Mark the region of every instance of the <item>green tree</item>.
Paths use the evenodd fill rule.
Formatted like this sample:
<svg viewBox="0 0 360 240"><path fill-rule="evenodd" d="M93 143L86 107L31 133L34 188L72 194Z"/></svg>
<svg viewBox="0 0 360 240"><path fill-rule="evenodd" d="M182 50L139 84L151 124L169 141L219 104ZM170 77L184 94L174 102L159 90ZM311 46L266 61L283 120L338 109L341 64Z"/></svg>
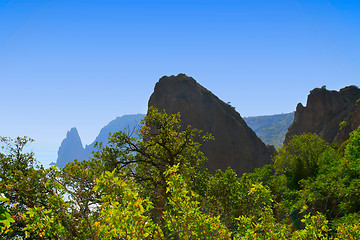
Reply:
<svg viewBox="0 0 360 240"><path fill-rule="evenodd" d="M181 174L178 173L179 163L169 168L164 174L166 176L167 186L166 191L169 193L167 197L168 206L166 211L164 213L163 218L169 232L169 239L230 239L231 233L220 220L220 215L216 216L212 216L201 211L200 203L196 200L199 196L193 191L189 187Z"/></svg>
<svg viewBox="0 0 360 240"><path fill-rule="evenodd" d="M345 152L345 158L350 161L356 163L359 161L360 161L360 147L359 149L360 143L360 127L359 127L351 133L350 134L349 142L346 147ZM358 165L360 164L355 164Z"/></svg>
<svg viewBox="0 0 360 240"><path fill-rule="evenodd" d="M233 170L219 171L213 175L208 173L200 166L206 157L199 151L200 141L211 139L211 137L189 127L181 128L179 114L169 115L151 108L138 134L141 140L136 139L121 132L115 133L110 140L110 145L103 147L101 151L95 154L95 158L81 162L75 161L60 169L53 167L45 169L37 164L32 153L24 153L24 146L31 140L27 138L10 139L2 137L4 153L0 154L1 191L5 194L6 199L0 198L0 239L28 238L32 239L231 239L358 239L360 234L359 214L360 210L360 173L359 169L360 129L354 131L345 147L345 154L340 154L314 134L305 134L295 137L281 149L279 155L275 157L274 165L267 165L243 176L238 178Z"/></svg>
<svg viewBox="0 0 360 240"><path fill-rule="evenodd" d="M274 161L275 169L279 172L284 173L287 178L289 186L294 189L299 189L299 180L308 178L316 176L319 170L320 165L324 163L327 159L323 156L325 152L332 148L326 142L314 133L303 133L305 134L297 135L293 136L288 143L284 144L284 146L279 149L279 154L275 156Z"/></svg>
<svg viewBox="0 0 360 240"><path fill-rule="evenodd" d="M136 180L142 187L141 191L144 196L150 196L152 201L155 205L153 216L156 222L162 221L162 215L166 205L166 194L167 183L164 174L170 167L179 164L179 173L183 175L189 184L198 182L197 177L202 168L202 164L205 160L203 153L199 151L200 142L213 138L209 134L202 135L202 132L189 126L185 128L181 128L180 114L167 115L165 111L161 112L154 108L150 107L146 116L142 122L143 125L137 133L139 140L122 132L118 132L112 135L109 141L109 145L102 148L100 152L94 155L99 159L101 159L107 170L111 171L116 168L125 172Z"/></svg>
<svg viewBox="0 0 360 240"><path fill-rule="evenodd" d="M100 214L98 218L93 220L93 224L95 228L97 236L101 239L163 239L164 237L161 228L153 222L150 216L150 210L154 208L149 198L143 198L139 196L139 188L137 183L132 178L126 177L123 173L119 173L115 170L111 172L107 171L97 179L97 184L93 190L101 192L101 196L99 204Z"/></svg>
<svg viewBox="0 0 360 240"><path fill-rule="evenodd" d="M271 192L268 187L264 186L260 183L252 184L252 185L247 194L250 205L248 207L250 208L251 214L241 215L237 218L239 227L238 232L235 234L234 239L288 239L291 235L291 228L284 224L277 222L272 209L273 201L272 197Z"/></svg>
<svg viewBox="0 0 360 240"><path fill-rule="evenodd" d="M235 171L229 168L225 171L218 170L214 175L209 175L203 188L204 192L201 196L201 202L203 210L215 216L220 216L222 221L229 229L234 230L237 228L237 221L235 220L242 212L242 202L244 195L242 191L241 184L239 183L240 179L237 178Z"/></svg>
<svg viewBox="0 0 360 240"><path fill-rule="evenodd" d="M99 160L91 160L79 162L75 160L61 169L54 167L45 170L46 189L48 189L48 196L46 204L37 204L33 207L29 208L26 215L27 222L26 231L27 235L34 235L40 237L46 236L51 239L96 239L96 232L93 225L94 219L99 218L99 212L98 207L100 195L95 190L96 180L105 171Z"/></svg>
<svg viewBox="0 0 360 240"><path fill-rule="evenodd" d="M179 113L169 116L164 112L160 112L150 107L148 114L142 123L143 125L138 133L139 138L134 138L122 132L115 133L109 140L110 144L104 147L100 145L102 150L95 154L95 159L80 162L75 161L60 169L54 167L45 171L46 186L51 196L47 205L35 205L27 211L28 224L26 229L27 233L39 236L50 236L55 239L67 238L82 239L95 239L100 233L111 229L115 231L113 237L122 236L123 232L127 232L127 238L136 235L128 235L131 229L135 232L140 229L134 226L141 226L145 228L157 225L141 225L141 223L153 221L161 227L161 231L165 238L169 236L171 229L167 228L166 221L162 214L171 206L167 190L168 182L164 173L174 165L178 165L178 171L194 189L197 184L204 182L199 177L205 176L201 165L205 158L199 150L201 141L211 139L210 135L202 136L201 131L188 127L181 129ZM127 218L131 219L133 228L128 228L124 225L123 231L120 227L121 221ZM118 175L112 180L100 176L106 170ZM142 205L143 212L137 208L131 207L130 203ZM114 188L112 194L107 190L111 184ZM126 183L127 187L119 190L119 185ZM132 210L140 211L138 215L130 214ZM115 218L116 214L122 218ZM140 201L136 198L138 193ZM136 180L134 184L129 182ZM102 225L101 229L96 227ZM113 211L116 207L118 211ZM138 219L133 218L137 215Z"/></svg>
<svg viewBox="0 0 360 240"><path fill-rule="evenodd" d="M32 207L39 204L42 205L46 204L49 193L45 187L44 172L44 168L36 161L32 152L28 153L23 149L34 140L27 137L19 137L15 139L4 137L0 137L2 151L0 154L0 192L4 193L5 197L10 200L6 208L13 217L15 221L3 237L6 239L11 239L19 237L24 239L25 235L23 230L26 225L26 222L24 216L27 210Z"/></svg>
<svg viewBox="0 0 360 240"><path fill-rule="evenodd" d="M297 204L298 208L305 204L309 206L309 209L313 214L318 211L326 215L329 220L333 220L337 218L345 216L350 213L357 213L360 209L359 193L360 189L360 169L359 164L360 134L360 130L355 130L349 135L351 136L345 147L345 155L342 157L333 150L328 150L322 154L323 158L327 159L326 164L322 164L319 169L317 176L310 179L304 179L299 182L302 190L299 193L297 197Z"/></svg>
<svg viewBox="0 0 360 240"><path fill-rule="evenodd" d="M348 214L345 216L341 218L336 220L333 225L334 225L334 231L336 228L336 239L360 239L360 215L359 213L355 213L353 214Z"/></svg>
<svg viewBox="0 0 360 240"><path fill-rule="evenodd" d="M5 205L0 205L0 237L1 237L6 234L9 230L10 224L16 221L14 220L9 212L10 211L3 206ZM5 198L2 193L0 197L0 202L1 204L5 204L10 201L8 200L10 199Z"/></svg>

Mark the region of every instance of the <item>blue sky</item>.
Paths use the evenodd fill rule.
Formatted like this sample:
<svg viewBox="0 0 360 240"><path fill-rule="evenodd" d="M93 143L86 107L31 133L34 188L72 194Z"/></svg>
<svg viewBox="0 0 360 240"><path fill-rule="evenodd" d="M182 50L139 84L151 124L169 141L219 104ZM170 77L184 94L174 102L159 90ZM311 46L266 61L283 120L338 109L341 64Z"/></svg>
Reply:
<svg viewBox="0 0 360 240"><path fill-rule="evenodd" d="M172 0L163 1L113 0L0 0L0 64L1 102L0 135L13 137L26 135L36 139L33 149L42 162L55 161L57 149L70 127L77 127L84 144L90 144L103 126L116 117L128 114L146 112L148 100L158 79L163 76L184 73L193 77L201 84L226 102L231 102L242 116L267 115L294 111L298 102L306 103L306 97L311 89L325 85L330 89L338 90L347 85L359 85L360 71L360 1L321 0L301 1L292 0L272 1L266 0L208 1Z"/></svg>

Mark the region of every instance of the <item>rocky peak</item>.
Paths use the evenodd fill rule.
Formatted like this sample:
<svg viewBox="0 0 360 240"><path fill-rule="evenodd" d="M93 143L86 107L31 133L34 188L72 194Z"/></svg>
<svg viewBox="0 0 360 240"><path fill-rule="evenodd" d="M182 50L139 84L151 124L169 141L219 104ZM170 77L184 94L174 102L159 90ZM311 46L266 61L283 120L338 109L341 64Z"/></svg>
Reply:
<svg viewBox="0 0 360 240"><path fill-rule="evenodd" d="M76 159L82 160L82 154L84 149L80 138L78 132L76 128L72 128L67 132L66 137L62 142L60 147L59 148L58 153L57 166L60 167L64 167L67 163L72 161Z"/></svg>
<svg viewBox="0 0 360 240"><path fill-rule="evenodd" d="M184 74L180 74L176 76L164 76L156 83L154 91L149 100L148 105L155 107L160 110L164 109L169 114L180 112L183 126L191 125L193 127L210 133L214 136L215 140L210 142L204 143L201 149L205 154L208 159L207 167L212 173L217 169L224 170L231 166L238 174L251 171L266 164L271 162L271 152L267 147L247 125L240 115L233 107L225 103L209 91L196 82L193 78L189 77Z"/></svg>
<svg viewBox="0 0 360 240"><path fill-rule="evenodd" d="M325 87L313 89L308 96L306 107L304 107L300 102L297 106L293 123L289 128L285 138L285 142L289 140L292 135L308 132L316 133L327 141L337 143L341 142L347 139L350 132L360 125L360 107L357 101L360 97L360 89L355 86L349 86L337 91L328 91Z"/></svg>

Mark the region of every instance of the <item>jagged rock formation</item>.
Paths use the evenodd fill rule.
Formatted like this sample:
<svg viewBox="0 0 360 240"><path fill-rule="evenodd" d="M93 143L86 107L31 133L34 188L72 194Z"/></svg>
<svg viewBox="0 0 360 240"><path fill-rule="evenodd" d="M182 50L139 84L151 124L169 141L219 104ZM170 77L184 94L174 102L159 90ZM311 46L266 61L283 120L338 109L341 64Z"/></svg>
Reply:
<svg viewBox="0 0 360 240"><path fill-rule="evenodd" d="M58 153L58 157L56 165L59 167L64 167L68 163L73 161L74 159L83 160L89 159L92 155L92 152L98 150L94 147L96 142L102 142L105 146L108 142L108 138L110 133L114 133L119 131L123 131L128 134L130 134L139 128L140 124L140 121L144 118L145 114L135 114L131 115L125 115L121 117L118 117L101 129L99 134L94 141L90 145L86 145L84 149L81 143L81 141L76 128L72 128L67 134L67 137L63 141L59 149Z"/></svg>
<svg viewBox="0 0 360 240"><path fill-rule="evenodd" d="M149 100L148 106L153 106L160 110L164 109L169 114L180 112L183 126L191 125L192 127L200 129L210 133L215 137L214 141L204 143L201 149L209 160L206 165L211 172L220 169L224 170L231 166L238 174L252 171L256 168L271 162L271 152L268 148L247 125L240 115L233 107L225 103L209 91L197 83L194 79L183 74L179 74L178 76L162 77L156 85L154 91Z"/></svg>
<svg viewBox="0 0 360 240"><path fill-rule="evenodd" d="M325 89L325 87L312 90L308 96L306 107L304 107L300 102L297 106L293 123L289 128L285 139L285 143L292 137L290 136L308 132L316 133L329 143L340 143L344 141L349 137L349 133L357 128L360 124L360 106L357 102L360 97L360 89L355 86L349 86L337 91L330 91Z"/></svg>
<svg viewBox="0 0 360 240"><path fill-rule="evenodd" d="M67 133L66 137L62 142L60 148L59 146L57 164L55 164L59 167L64 167L67 163L72 161L75 159L82 159L83 157L83 148L82 143L77 130L76 128L71 128Z"/></svg>
<svg viewBox="0 0 360 240"><path fill-rule="evenodd" d="M282 146L285 139L285 136L289 127L294 119L294 112L290 113L280 114L261 116L244 117L243 118L247 124L257 135L264 143L268 145L272 145L277 148Z"/></svg>

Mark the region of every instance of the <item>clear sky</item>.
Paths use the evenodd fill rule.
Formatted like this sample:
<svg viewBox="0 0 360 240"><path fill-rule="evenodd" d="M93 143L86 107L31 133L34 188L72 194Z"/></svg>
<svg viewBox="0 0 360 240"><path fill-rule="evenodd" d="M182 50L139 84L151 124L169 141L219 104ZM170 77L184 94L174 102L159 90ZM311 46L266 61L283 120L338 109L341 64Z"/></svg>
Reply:
<svg viewBox="0 0 360 240"><path fill-rule="evenodd" d="M332 0L219 0L189 1L165 0L161 1L143 0L0 0L0 98L1 102L0 135L13 137L27 135L37 140L33 148L39 159L45 162L55 161L58 147L70 128L76 126L85 145L94 140L100 129L117 116L146 112L148 100L158 79L164 75L174 75L184 73L192 77L223 100L232 104L242 116L267 115L294 111L298 102L306 103L306 97L311 89L325 85L330 89L338 90L347 85L359 85L360 75L360 0Z"/></svg>

